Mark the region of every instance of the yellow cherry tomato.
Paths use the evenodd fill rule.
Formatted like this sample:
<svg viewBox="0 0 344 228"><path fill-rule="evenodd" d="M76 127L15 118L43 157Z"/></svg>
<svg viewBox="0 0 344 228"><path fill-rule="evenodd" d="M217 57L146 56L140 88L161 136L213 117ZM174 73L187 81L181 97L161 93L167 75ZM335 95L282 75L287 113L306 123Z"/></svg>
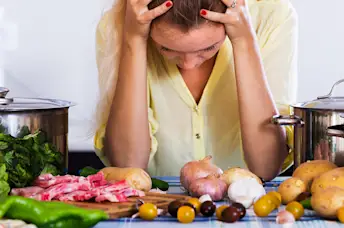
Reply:
<svg viewBox="0 0 344 228"><path fill-rule="evenodd" d="M293 214L293 215L295 219L296 220L300 219L303 215L304 213L304 209L302 205L298 202L297 201L293 201L293 202L288 203L286 207L286 211L288 211Z"/></svg>
<svg viewBox="0 0 344 228"><path fill-rule="evenodd" d="M275 208L275 205L270 202L269 201L268 197L262 197L254 203L253 207L255 214L259 217L265 217L269 215Z"/></svg>
<svg viewBox="0 0 344 228"><path fill-rule="evenodd" d="M154 204L148 203L143 203L139 208L139 214L140 218L144 219L145 220L154 220L157 216L158 212L157 208Z"/></svg>
<svg viewBox="0 0 344 228"><path fill-rule="evenodd" d="M266 194L271 195L272 195L276 197L277 197L278 201L279 199L279 203L278 207L279 207L282 201L282 199L281 194L276 191L271 191Z"/></svg>
<svg viewBox="0 0 344 228"><path fill-rule="evenodd" d="M200 211L201 204L198 198L191 198L187 201L194 206L196 210L197 214L201 212Z"/></svg>
<svg viewBox="0 0 344 228"><path fill-rule="evenodd" d="M344 207L342 207L338 209L337 212L337 216L338 220L342 223L344 223Z"/></svg>
<svg viewBox="0 0 344 228"><path fill-rule="evenodd" d="M193 222L193 221L195 217L195 211L192 207L188 206L182 206L178 209L177 214L177 218L179 222L184 223L189 223Z"/></svg>
<svg viewBox="0 0 344 228"><path fill-rule="evenodd" d="M281 202L273 193L269 193L271 194L267 194L262 197L263 198L265 198L269 203L274 205L274 209L278 208L280 206Z"/></svg>
<svg viewBox="0 0 344 228"><path fill-rule="evenodd" d="M229 207L228 205L222 205L216 209L216 217L219 219L217 220L222 220L222 214L223 210Z"/></svg>

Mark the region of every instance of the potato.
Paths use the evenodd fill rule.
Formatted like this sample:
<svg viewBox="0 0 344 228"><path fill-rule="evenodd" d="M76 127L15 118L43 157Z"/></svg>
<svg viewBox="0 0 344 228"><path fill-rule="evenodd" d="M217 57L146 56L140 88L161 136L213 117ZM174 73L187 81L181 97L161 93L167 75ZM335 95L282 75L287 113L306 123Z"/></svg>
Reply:
<svg viewBox="0 0 344 228"><path fill-rule="evenodd" d="M338 209L344 206L344 189L337 187L329 187L328 189L322 190L317 191L316 193L312 195L311 200L311 205L314 211L320 216L324 218L331 219L336 219L336 214Z"/></svg>
<svg viewBox="0 0 344 228"><path fill-rule="evenodd" d="M307 191L310 191L311 186L313 179L330 170L337 168L338 167L334 164L328 161L324 160L312 160L314 161L310 161L303 163L299 166L296 169L293 173L292 177L297 177L304 181L307 187Z"/></svg>
<svg viewBox="0 0 344 228"><path fill-rule="evenodd" d="M311 192L312 194L318 191L323 190L329 187L339 187L344 189L344 167L340 167L331 170L327 172L322 174L318 177L314 179L312 184L311 187Z"/></svg>
<svg viewBox="0 0 344 228"><path fill-rule="evenodd" d="M126 180L127 182L132 188L143 191L148 191L151 189L152 185L151 178L148 174L147 172L140 168L125 168L111 167L107 167L100 170L104 173L105 179L110 182Z"/></svg>
<svg viewBox="0 0 344 228"><path fill-rule="evenodd" d="M223 174L219 178L226 182L227 185L229 185L235 181L244 178L252 178L256 179L258 183L262 185L263 184L260 178L251 172L249 170L237 167L232 167L234 168L230 168L223 172Z"/></svg>
<svg viewBox="0 0 344 228"><path fill-rule="evenodd" d="M300 178L292 177L291 177L282 182L278 188L278 193L280 193L282 199L282 203L286 205L287 204L290 202L294 201L300 194L306 191L306 185Z"/></svg>

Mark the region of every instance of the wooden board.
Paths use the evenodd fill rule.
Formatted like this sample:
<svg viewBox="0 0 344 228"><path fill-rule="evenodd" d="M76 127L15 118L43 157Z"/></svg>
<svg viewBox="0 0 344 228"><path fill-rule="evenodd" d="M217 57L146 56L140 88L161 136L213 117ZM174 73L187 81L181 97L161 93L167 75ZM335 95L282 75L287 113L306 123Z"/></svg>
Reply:
<svg viewBox="0 0 344 228"><path fill-rule="evenodd" d="M145 196L141 197L129 197L127 202L116 203L106 202L101 203L93 202L76 202L70 201L64 202L76 206L88 209L98 209L103 210L108 213L111 219L126 217L130 217L137 212L136 205L137 199L140 199L147 203L152 203L161 209L167 209L169 203L175 200L180 200L185 201L189 199L190 197L186 195L178 195L168 194L152 193L148 192Z"/></svg>

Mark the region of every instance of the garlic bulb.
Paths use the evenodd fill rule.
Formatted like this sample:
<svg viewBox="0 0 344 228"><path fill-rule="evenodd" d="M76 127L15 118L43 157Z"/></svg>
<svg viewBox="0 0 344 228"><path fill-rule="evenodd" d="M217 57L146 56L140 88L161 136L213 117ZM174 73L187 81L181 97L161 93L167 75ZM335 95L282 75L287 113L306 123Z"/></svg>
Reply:
<svg viewBox="0 0 344 228"><path fill-rule="evenodd" d="M200 203L202 203L206 201L212 201L212 200L209 194L204 194L206 195L202 195L199 199Z"/></svg>
<svg viewBox="0 0 344 228"><path fill-rule="evenodd" d="M228 190L228 196L230 200L243 204L246 208L249 208L254 203L261 197L266 194L266 192L263 186L257 182L258 181L253 178L243 178L233 182L229 187Z"/></svg>

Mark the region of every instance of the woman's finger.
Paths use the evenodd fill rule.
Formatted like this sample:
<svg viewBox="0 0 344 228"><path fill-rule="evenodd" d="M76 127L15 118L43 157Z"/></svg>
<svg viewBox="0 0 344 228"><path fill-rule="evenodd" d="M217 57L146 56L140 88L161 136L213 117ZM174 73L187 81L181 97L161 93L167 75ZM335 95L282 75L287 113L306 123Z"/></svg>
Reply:
<svg viewBox="0 0 344 228"><path fill-rule="evenodd" d="M228 12L228 9L226 13L220 13L202 9L200 12L201 16L208 20L225 24L229 24L238 22L240 20L240 16L238 13L234 12Z"/></svg>
<svg viewBox="0 0 344 228"><path fill-rule="evenodd" d="M173 5L172 1L166 1L166 2L153 9L150 10L144 13L140 16L142 21L151 21L156 18L162 15L168 11Z"/></svg>

